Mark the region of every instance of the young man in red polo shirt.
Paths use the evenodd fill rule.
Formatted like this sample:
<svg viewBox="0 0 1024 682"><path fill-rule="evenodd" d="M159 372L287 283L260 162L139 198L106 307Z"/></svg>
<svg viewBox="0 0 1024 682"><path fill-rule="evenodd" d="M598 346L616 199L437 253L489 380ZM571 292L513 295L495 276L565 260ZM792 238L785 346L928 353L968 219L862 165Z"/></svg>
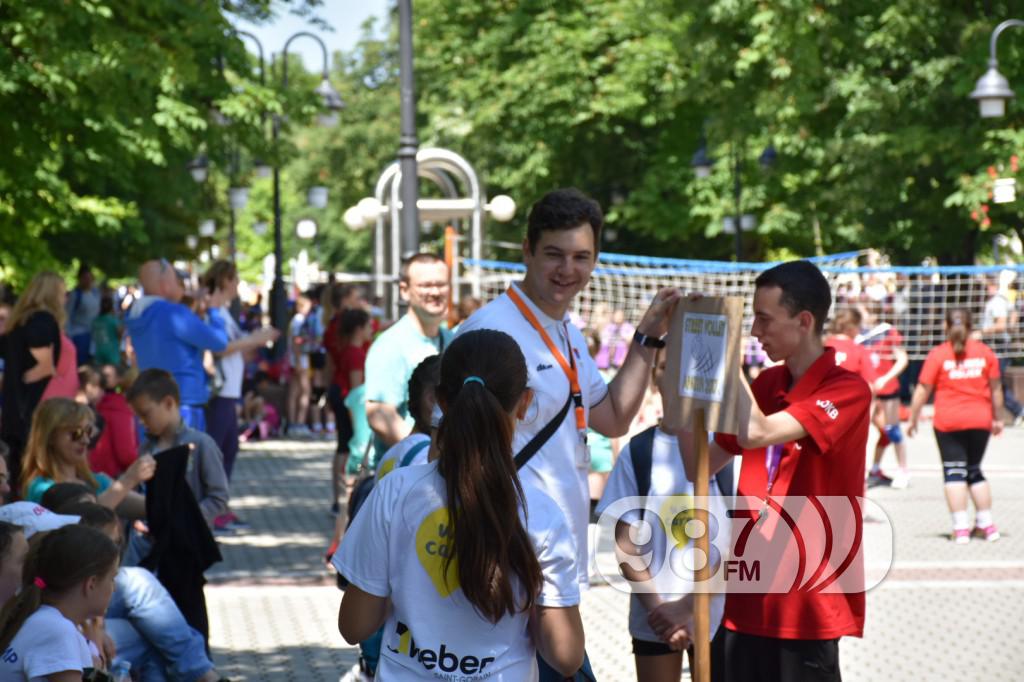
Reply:
<svg viewBox="0 0 1024 682"><path fill-rule="evenodd" d="M823 346L822 331L831 303L830 287L821 272L807 261L791 261L765 271L755 281L753 334L773 361L782 363L763 371L750 387L743 379L738 404L738 435L719 434L710 449L710 471L715 473L736 454L744 454L736 498L749 501L766 500L770 486L766 447L783 446L769 494L773 498L800 496L845 496L853 499L863 494L866 444L870 417L871 391L863 378L837 365L834 349ZM803 591L763 594L728 593L722 625L712 644L712 678L717 682L814 680L839 681L838 639L845 635L862 637L865 609L863 587L853 593ZM689 478L696 469L690 434L680 433L680 445ZM846 568L862 577L861 562ZM860 513L851 515L850 523L861 524ZM860 536L860 527L845 530ZM745 524L733 520L734 531Z"/></svg>

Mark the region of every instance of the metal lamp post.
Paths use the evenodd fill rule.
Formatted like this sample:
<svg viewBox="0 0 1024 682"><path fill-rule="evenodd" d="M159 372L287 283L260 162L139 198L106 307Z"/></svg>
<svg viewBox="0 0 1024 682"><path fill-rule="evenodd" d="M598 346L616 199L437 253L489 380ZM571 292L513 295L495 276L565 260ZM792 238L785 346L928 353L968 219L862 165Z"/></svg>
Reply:
<svg viewBox="0 0 1024 682"><path fill-rule="evenodd" d="M742 195L743 191L741 158L736 146L732 148L732 162L734 215L725 217L723 223L726 232L731 230L734 234L735 256L737 262L742 261L742 231L747 230L753 230L756 226L757 221L755 215L742 213ZM706 141L702 136L701 144L690 160L697 178L706 178L710 176L715 160L708 155ZM777 152L770 142L759 157L759 163L763 169L767 169L773 166L777 158Z"/></svg>
<svg viewBox="0 0 1024 682"><path fill-rule="evenodd" d="M401 182L400 193L402 203L401 220L401 256L405 258L418 252L420 236L418 209L418 181L417 162L418 140L416 132L416 112L415 89L413 66L412 5L411 0L399 0L400 60L400 117L401 121L400 144L397 154L401 172Z"/></svg>
<svg viewBox="0 0 1024 682"><path fill-rule="evenodd" d="M979 104L980 114L983 118L997 118L1004 116L1006 102L1015 95L1010 88L1007 79L998 71L997 46L998 39L1002 32L1011 27L1024 27L1024 20L1010 19L999 24L993 31L990 37L990 52L987 72L976 81L976 87L970 94L971 98L977 100Z"/></svg>
<svg viewBox="0 0 1024 682"><path fill-rule="evenodd" d="M283 245L279 163L275 157L273 168L273 201L274 219L273 226L274 248L274 279L271 291L271 318L273 326L283 332L287 322L287 302L283 279ZM336 121L336 114L343 108L344 104L340 96L329 82L329 58L326 46L318 36L308 32L299 32L292 35L285 43L282 53L282 89L286 90L288 86L288 50L293 41L301 37L307 37L316 41L321 47L323 58L322 79L315 91L320 96L325 109L333 116L321 118L321 123L332 124ZM276 150L280 132L280 118L275 115L272 125L272 139ZM280 341L276 348L277 355L284 349Z"/></svg>

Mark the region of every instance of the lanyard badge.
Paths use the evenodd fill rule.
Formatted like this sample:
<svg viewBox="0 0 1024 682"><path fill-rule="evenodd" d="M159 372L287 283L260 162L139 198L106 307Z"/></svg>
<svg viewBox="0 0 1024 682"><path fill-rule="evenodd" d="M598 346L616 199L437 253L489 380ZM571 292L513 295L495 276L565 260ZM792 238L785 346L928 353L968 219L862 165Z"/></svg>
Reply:
<svg viewBox="0 0 1024 682"><path fill-rule="evenodd" d="M506 293L527 321L531 324L563 371L569 381L575 415L576 426L580 437L580 445L577 450L581 449L587 453L585 457L577 456L577 465L589 465L589 451L587 447L587 425L582 393L579 381L578 369L573 359L573 349L567 335L566 341L569 349L569 357L568 362L561 350L552 340L533 312L514 288L510 286Z"/></svg>

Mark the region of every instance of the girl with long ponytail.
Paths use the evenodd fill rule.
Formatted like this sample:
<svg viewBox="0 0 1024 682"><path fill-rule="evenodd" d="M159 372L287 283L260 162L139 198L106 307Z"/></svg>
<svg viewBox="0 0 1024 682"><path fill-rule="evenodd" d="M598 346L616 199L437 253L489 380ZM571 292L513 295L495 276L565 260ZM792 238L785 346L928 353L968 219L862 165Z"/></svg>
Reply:
<svg viewBox="0 0 1024 682"><path fill-rule="evenodd" d="M87 619L103 617L114 589L114 579L118 569L119 553L115 543L101 531L80 525L68 525L33 538L23 571L23 586L21 592L7 602L0 616L0 681L45 679L51 682L81 682L84 671L94 665L89 646L79 629Z"/></svg>
<svg viewBox="0 0 1024 682"><path fill-rule="evenodd" d="M952 540L957 544L968 544L973 536L991 542L999 539L1000 535L993 521L991 488L980 468L990 435L999 435L1003 429L1000 413L1003 406L1003 397L998 359L993 351L981 341L971 338L971 315L969 310L953 309L946 313L947 341L931 350L925 360L912 401L909 431L911 437L916 433L921 410L934 389L935 396L933 426L943 465L945 495L953 525ZM976 509L973 530L968 518L968 497L972 500Z"/></svg>
<svg viewBox="0 0 1024 682"><path fill-rule="evenodd" d="M563 675L572 676L584 661L574 538L559 507L540 491L520 485L513 457L512 442L516 420L522 418L531 400L525 362L516 342L507 334L487 329L462 334L447 348L442 359L437 399L445 417L436 434L437 460L428 464L397 469L379 482L345 536L331 563L350 581L339 612L339 631L348 642L360 642L384 624L384 644L378 670L381 679L434 679L454 675L460 679L537 680L536 653Z"/></svg>

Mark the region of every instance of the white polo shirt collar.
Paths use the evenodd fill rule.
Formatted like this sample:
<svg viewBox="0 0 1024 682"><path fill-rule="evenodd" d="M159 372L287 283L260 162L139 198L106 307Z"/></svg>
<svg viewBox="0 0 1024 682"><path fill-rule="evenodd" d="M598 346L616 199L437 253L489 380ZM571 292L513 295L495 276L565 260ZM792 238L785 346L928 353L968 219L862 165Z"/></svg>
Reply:
<svg viewBox="0 0 1024 682"><path fill-rule="evenodd" d="M558 330L559 334L564 336L564 325L572 322L567 311L561 320L557 320L549 316L540 309L525 292L519 282L512 282L511 285L534 314L543 327L550 332L553 329Z"/></svg>

